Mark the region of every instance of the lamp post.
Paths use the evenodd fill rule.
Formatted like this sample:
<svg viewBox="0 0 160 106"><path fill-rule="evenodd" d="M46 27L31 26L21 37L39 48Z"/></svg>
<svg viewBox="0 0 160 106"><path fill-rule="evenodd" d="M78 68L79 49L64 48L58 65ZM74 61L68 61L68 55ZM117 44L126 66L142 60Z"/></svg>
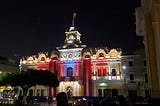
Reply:
<svg viewBox="0 0 160 106"><path fill-rule="evenodd" d="M124 94L127 95L127 89L128 91L127 86L126 79L128 72L127 73L127 68L124 64L122 67L123 78L123 82Z"/></svg>

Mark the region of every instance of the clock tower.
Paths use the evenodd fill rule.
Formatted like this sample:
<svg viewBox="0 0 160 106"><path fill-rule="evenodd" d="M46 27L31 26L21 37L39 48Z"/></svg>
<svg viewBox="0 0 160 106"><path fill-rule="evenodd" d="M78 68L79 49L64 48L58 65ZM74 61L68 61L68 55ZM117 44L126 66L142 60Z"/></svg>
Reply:
<svg viewBox="0 0 160 106"><path fill-rule="evenodd" d="M76 29L73 25L69 30L65 32L66 38L63 45L59 47L57 47L57 49L59 52L59 59L60 71L59 69L60 81L62 82L59 84L64 86L62 87L61 85L60 89L63 89L70 94L70 93L75 95L73 96L80 96L80 93L75 93L81 88L81 84L78 81L78 80L80 77L80 73L82 61L82 51L86 46L87 45L82 45L82 43L80 39L81 35Z"/></svg>
<svg viewBox="0 0 160 106"><path fill-rule="evenodd" d="M80 60L81 58L81 53L82 49L86 47L86 45L82 45L82 43L80 39L81 35L76 29L75 27L70 27L70 28L69 30L65 32L66 36L66 38L63 45L61 47L57 47L58 50L60 54L60 60L64 61L66 60L70 61L71 60Z"/></svg>

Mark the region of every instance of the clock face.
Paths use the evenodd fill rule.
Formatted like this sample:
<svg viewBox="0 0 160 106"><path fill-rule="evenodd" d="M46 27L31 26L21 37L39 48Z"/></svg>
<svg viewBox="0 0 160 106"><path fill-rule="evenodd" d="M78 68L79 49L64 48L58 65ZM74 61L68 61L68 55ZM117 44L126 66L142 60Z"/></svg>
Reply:
<svg viewBox="0 0 160 106"><path fill-rule="evenodd" d="M72 58L73 54L71 53L69 53L68 56L68 58Z"/></svg>

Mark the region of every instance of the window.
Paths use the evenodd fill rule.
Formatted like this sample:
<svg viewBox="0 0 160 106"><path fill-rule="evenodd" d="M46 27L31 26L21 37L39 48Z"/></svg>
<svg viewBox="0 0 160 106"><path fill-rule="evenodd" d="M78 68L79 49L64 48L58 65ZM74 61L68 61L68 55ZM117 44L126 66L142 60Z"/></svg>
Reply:
<svg viewBox="0 0 160 106"><path fill-rule="evenodd" d="M54 60L58 60L57 57L53 57L52 59Z"/></svg>
<svg viewBox="0 0 160 106"><path fill-rule="evenodd" d="M128 65L129 67L133 67L133 61L128 61Z"/></svg>
<svg viewBox="0 0 160 106"><path fill-rule="evenodd" d="M134 74L130 74L130 81L133 81L134 79Z"/></svg>
<svg viewBox="0 0 160 106"><path fill-rule="evenodd" d="M111 98L112 96L112 92L113 94L112 89L103 89L103 90L104 97Z"/></svg>
<svg viewBox="0 0 160 106"><path fill-rule="evenodd" d="M104 57L104 55L105 54L101 53L100 52L99 57Z"/></svg>
<svg viewBox="0 0 160 106"><path fill-rule="evenodd" d="M116 76L116 69L112 69L112 76Z"/></svg>
<svg viewBox="0 0 160 106"><path fill-rule="evenodd" d="M102 69L98 68L98 76L101 76L101 70Z"/></svg>
<svg viewBox="0 0 160 106"><path fill-rule="evenodd" d="M106 70L107 69L103 68L103 76L106 76Z"/></svg>
<svg viewBox="0 0 160 106"><path fill-rule="evenodd" d="M41 57L41 61L45 61L45 57Z"/></svg>
<svg viewBox="0 0 160 106"><path fill-rule="evenodd" d="M67 70L67 77L72 77L73 75L73 68L71 67L70 66Z"/></svg>
<svg viewBox="0 0 160 106"><path fill-rule="evenodd" d="M98 89L98 96L101 97L102 95L102 89Z"/></svg>
<svg viewBox="0 0 160 106"><path fill-rule="evenodd" d="M145 81L147 84L148 80L148 76L146 72L145 74Z"/></svg>
<svg viewBox="0 0 160 106"><path fill-rule="evenodd" d="M90 55L86 55L85 58L90 58Z"/></svg>
<svg viewBox="0 0 160 106"><path fill-rule="evenodd" d="M143 64L146 68L146 60L145 61L144 59Z"/></svg>

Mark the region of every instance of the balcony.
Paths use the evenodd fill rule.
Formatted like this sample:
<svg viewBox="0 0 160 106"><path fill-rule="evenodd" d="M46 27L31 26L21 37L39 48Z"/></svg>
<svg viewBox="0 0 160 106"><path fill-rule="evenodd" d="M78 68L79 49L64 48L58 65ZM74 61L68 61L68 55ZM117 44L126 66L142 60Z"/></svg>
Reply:
<svg viewBox="0 0 160 106"><path fill-rule="evenodd" d="M71 76L73 77L67 77L63 76L65 77L60 77L60 81L78 81L79 79L79 77Z"/></svg>
<svg viewBox="0 0 160 106"><path fill-rule="evenodd" d="M92 80L121 80L121 76L92 76Z"/></svg>

